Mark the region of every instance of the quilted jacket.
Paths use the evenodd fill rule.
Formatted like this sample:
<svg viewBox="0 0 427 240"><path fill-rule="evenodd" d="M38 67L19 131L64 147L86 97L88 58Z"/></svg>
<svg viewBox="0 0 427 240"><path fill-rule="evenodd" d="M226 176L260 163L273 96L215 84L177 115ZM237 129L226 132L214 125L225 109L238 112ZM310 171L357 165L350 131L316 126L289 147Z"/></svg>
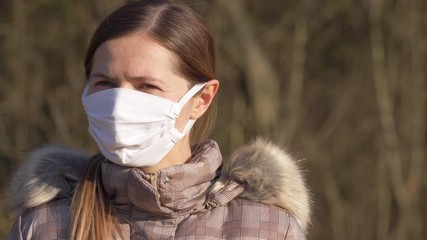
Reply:
<svg viewBox="0 0 427 240"><path fill-rule="evenodd" d="M202 144L187 163L163 169L153 174L147 174L137 168L130 168L117 165L105 160L102 164L102 179L104 187L114 206L118 215L121 230L127 239L274 239L303 240L310 221L310 199L301 171L296 161L278 147L259 138L258 140L237 150L224 165L217 143L209 140ZM74 189L88 161L88 157L83 153L61 145L48 145L30 153L12 179L10 188L13 207L19 214L8 239L67 239L70 222L70 203ZM118 239L118 235L111 238Z"/></svg>

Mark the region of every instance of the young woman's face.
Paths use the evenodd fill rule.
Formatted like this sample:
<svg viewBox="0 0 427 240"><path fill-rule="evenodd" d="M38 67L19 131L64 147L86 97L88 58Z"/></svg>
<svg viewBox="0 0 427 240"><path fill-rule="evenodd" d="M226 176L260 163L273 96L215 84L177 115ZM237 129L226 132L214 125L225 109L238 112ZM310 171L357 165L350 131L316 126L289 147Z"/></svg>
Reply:
<svg viewBox="0 0 427 240"><path fill-rule="evenodd" d="M128 88L165 98L173 101L178 102L181 98L190 88L190 83L178 74L174 57L168 50L145 36L138 34L133 34L121 38L110 40L102 44L96 51L93 58L92 69L89 78L89 89L88 94L112 88ZM190 115L192 101L190 100L183 109L176 123L178 130L182 129Z"/></svg>

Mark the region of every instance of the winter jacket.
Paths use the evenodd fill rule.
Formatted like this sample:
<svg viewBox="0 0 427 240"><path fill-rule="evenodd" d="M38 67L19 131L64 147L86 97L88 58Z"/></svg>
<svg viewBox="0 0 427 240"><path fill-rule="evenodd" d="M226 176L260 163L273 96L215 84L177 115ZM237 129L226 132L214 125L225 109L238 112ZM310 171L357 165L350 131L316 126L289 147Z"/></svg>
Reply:
<svg viewBox="0 0 427 240"><path fill-rule="evenodd" d="M222 165L222 157L216 142L209 140L202 144L187 163L163 169L153 174L147 174L137 168L130 168L117 165L105 160L102 164L102 179L104 187L115 208L121 229L126 239L275 239L298 240L305 239L305 235L310 219L310 204L309 195L301 172L296 162L280 149L272 144L259 139L251 144L238 149L227 164ZM70 222L70 203L74 189L88 161L88 157L82 153L61 145L49 145L31 152L18 170L11 183L11 196L14 208L20 213L13 227L8 239L67 239Z"/></svg>

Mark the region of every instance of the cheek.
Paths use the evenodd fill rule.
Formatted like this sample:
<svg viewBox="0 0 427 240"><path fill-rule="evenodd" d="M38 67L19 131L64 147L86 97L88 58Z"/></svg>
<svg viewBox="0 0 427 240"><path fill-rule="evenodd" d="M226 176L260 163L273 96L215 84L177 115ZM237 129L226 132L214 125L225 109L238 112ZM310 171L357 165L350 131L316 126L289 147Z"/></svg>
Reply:
<svg viewBox="0 0 427 240"><path fill-rule="evenodd" d="M179 130L180 131L182 131L187 123L191 115L192 111L193 103L195 101L191 100L183 107L183 108L180 114L175 123L175 128Z"/></svg>

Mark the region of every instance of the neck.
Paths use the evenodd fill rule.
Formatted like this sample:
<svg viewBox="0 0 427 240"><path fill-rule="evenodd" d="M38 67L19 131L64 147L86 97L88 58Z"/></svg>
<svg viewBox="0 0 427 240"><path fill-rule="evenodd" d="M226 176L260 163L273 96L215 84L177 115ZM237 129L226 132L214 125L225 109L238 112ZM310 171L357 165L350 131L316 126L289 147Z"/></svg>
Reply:
<svg viewBox="0 0 427 240"><path fill-rule="evenodd" d="M185 163L191 156L191 150L189 138L189 134L188 134L175 144L175 145L167 155L157 164L153 166L149 167L143 167L142 170L146 173L154 173L166 168L177 165Z"/></svg>

